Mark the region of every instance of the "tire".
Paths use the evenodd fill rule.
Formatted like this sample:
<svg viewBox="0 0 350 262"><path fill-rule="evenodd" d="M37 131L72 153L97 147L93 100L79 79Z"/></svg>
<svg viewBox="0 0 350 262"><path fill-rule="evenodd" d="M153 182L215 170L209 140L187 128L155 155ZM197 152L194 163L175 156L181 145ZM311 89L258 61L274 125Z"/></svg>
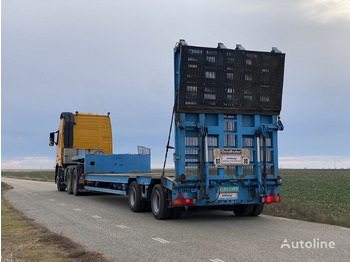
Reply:
<svg viewBox="0 0 350 262"><path fill-rule="evenodd" d="M133 181L130 185L128 195L129 205L130 209L134 212L141 212L145 210L146 201L143 198L142 200L141 186L135 181Z"/></svg>
<svg viewBox="0 0 350 262"><path fill-rule="evenodd" d="M166 189L160 184L156 184L158 185L155 185L152 191L151 198L151 209L155 219L160 220L168 219L170 217L171 213L171 209L168 208L168 205L166 197L167 197L167 189Z"/></svg>
<svg viewBox="0 0 350 262"><path fill-rule="evenodd" d="M247 205L238 205L234 206L233 211L236 216L249 216L251 215L253 211L254 205L249 204Z"/></svg>
<svg viewBox="0 0 350 262"><path fill-rule="evenodd" d="M65 191L66 187L64 183L61 182L60 177L60 169L58 168L56 168L56 174L55 181L57 186L57 190L60 192Z"/></svg>
<svg viewBox="0 0 350 262"><path fill-rule="evenodd" d="M68 194L72 194L73 193L72 188L72 168L67 168L66 173L67 171L66 182L67 192Z"/></svg>
<svg viewBox="0 0 350 262"><path fill-rule="evenodd" d="M77 172L77 168L74 168L72 172L72 191L73 195L77 196L80 195L79 190L79 178Z"/></svg>
<svg viewBox="0 0 350 262"><path fill-rule="evenodd" d="M65 185L60 182L59 176L56 176L56 180L57 190L60 192L65 191L66 188Z"/></svg>
<svg viewBox="0 0 350 262"><path fill-rule="evenodd" d="M264 208L264 204L255 204L253 208L253 210L251 214L251 216L258 216L263 212Z"/></svg>

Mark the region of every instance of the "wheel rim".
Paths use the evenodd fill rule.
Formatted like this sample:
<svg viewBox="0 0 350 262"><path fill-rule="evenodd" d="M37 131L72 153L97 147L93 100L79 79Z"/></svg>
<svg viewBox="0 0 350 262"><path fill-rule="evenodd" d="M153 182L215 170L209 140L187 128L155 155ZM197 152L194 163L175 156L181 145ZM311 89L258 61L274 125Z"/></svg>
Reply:
<svg viewBox="0 0 350 262"><path fill-rule="evenodd" d="M131 206L134 206L136 201L135 202L136 198L136 191L134 187L132 187L130 193L130 202Z"/></svg>
<svg viewBox="0 0 350 262"><path fill-rule="evenodd" d="M152 204L154 212L157 213L159 212L160 208L160 193L157 191L156 191L154 196L152 200Z"/></svg>

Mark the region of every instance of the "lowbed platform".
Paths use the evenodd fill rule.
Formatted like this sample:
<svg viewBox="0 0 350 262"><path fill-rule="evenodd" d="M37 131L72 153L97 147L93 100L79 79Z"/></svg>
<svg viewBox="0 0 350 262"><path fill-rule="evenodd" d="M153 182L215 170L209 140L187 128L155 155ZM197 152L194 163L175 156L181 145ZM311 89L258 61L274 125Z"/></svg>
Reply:
<svg viewBox="0 0 350 262"><path fill-rule="evenodd" d="M126 177L130 178L143 177L148 177L154 179L161 179L162 174L160 173L142 173L128 174L112 173L106 174L102 173L100 174L96 173L98 174L85 174L85 180L87 180L91 179L95 177L110 177L108 178L115 177ZM165 173L165 177L171 180L175 180L175 174L173 174Z"/></svg>
<svg viewBox="0 0 350 262"><path fill-rule="evenodd" d="M161 173L145 173L125 174L107 173L109 174L102 173L98 174L84 174L84 180L81 180L81 183L84 184L84 188L88 190L95 191L117 194L122 195L127 195L127 188L131 181L137 181L137 184L147 186L154 182L154 181L161 180ZM175 180L175 174L165 174L165 180L167 184L172 184Z"/></svg>

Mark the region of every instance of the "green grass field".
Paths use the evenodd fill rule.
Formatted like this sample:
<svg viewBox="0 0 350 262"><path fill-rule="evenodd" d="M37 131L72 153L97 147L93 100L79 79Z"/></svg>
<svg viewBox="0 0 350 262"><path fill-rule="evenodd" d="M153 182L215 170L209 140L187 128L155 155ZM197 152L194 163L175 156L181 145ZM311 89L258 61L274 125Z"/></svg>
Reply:
<svg viewBox="0 0 350 262"><path fill-rule="evenodd" d="M309 221L339 225L343 226L350 227L350 169L339 169L335 170L329 169L280 169L280 175L284 184L280 188L282 202L273 204L266 206L264 213L265 214L305 220ZM54 181L54 171L42 170L36 171L2 171L2 176L39 180ZM154 172L161 172L161 170L151 170ZM173 170L168 171L173 173Z"/></svg>
<svg viewBox="0 0 350 262"><path fill-rule="evenodd" d="M14 171L10 170L2 170L1 172L1 176L16 178L27 179L33 180L50 181L54 181L54 179L55 173L53 168L51 172L51 170L29 170L31 171L24 170L22 171L18 170Z"/></svg>
<svg viewBox="0 0 350 262"><path fill-rule="evenodd" d="M290 169L280 169L280 175L284 184L280 187L282 203L272 204L266 207L264 213L267 214L318 222L345 226L350 227L350 169L340 169L336 170L328 169L302 169L298 170Z"/></svg>

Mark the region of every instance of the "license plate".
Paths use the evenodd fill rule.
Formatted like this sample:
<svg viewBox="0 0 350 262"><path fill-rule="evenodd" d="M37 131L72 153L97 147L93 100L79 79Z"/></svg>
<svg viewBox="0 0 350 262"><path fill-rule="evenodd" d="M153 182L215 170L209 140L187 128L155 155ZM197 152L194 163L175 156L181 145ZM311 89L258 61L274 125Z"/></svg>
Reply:
<svg viewBox="0 0 350 262"><path fill-rule="evenodd" d="M220 193L218 197L219 200L234 199L238 199L238 193Z"/></svg>
<svg viewBox="0 0 350 262"><path fill-rule="evenodd" d="M224 193L231 192L229 193L234 192L239 192L239 190L238 186L231 186L227 187L220 187L219 190L220 188L220 193Z"/></svg>

